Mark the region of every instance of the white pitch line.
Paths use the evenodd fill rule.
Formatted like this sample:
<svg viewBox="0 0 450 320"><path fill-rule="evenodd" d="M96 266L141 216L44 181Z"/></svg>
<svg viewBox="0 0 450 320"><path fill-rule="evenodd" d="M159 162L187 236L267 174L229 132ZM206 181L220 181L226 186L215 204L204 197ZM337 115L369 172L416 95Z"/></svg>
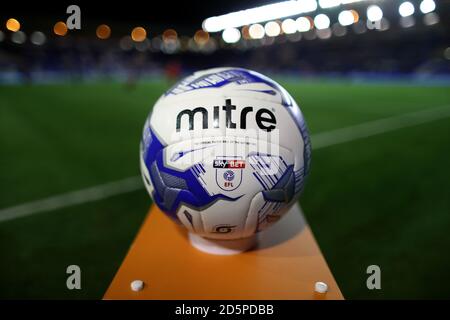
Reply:
<svg viewBox="0 0 450 320"><path fill-rule="evenodd" d="M143 183L140 176L135 176L124 179L75 191L57 195L47 198L26 203L8 208L0 209L0 223L18 218L27 216L38 213L104 199L114 196L138 190L144 187ZM367 137L421 124L445 118L450 116L450 105L449 105L424 110L400 115L364 123L339 129L328 131L311 136L312 144L314 150Z"/></svg>
<svg viewBox="0 0 450 320"><path fill-rule="evenodd" d="M445 118L450 116L450 105L446 105L444 106L436 107L425 110L408 113L363 123L343 128L316 134L311 136L312 144L313 149L318 149L367 137L403 128L410 127L421 124L426 123Z"/></svg>
<svg viewBox="0 0 450 320"><path fill-rule="evenodd" d="M128 178L75 191L57 195L43 199L22 204L0 210L0 222L11 220L21 217L28 216L36 213L53 210L93 201L104 199L113 196L141 189L144 186L140 176L136 176Z"/></svg>

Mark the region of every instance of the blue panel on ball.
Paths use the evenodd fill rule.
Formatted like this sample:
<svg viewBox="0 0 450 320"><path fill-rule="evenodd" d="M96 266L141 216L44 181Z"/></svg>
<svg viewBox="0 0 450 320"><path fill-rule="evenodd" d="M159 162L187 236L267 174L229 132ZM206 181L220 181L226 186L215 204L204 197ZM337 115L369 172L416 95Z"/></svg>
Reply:
<svg viewBox="0 0 450 320"><path fill-rule="evenodd" d="M181 172L167 168L164 164L164 159L163 154L165 146L160 141L151 128L144 130L144 140L150 143L141 143L144 147L143 154L144 162L150 174L150 178L154 187L152 197L158 207L172 218L177 220L176 212L181 205L184 204L189 207L200 210L212 204L219 199L234 201L238 199L225 196L221 194L210 196L197 179L190 169ZM151 137L145 136L150 133Z"/></svg>

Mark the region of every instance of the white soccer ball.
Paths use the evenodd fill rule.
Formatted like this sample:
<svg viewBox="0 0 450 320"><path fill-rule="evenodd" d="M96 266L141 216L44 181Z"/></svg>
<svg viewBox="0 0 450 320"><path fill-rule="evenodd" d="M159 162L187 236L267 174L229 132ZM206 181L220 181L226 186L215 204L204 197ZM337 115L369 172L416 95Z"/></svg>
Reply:
<svg viewBox="0 0 450 320"><path fill-rule="evenodd" d="M237 239L249 237L278 221L296 201L303 188L310 165L311 149L307 128L302 114L297 104L287 91L274 81L259 73L241 68L217 68L197 72L179 82L164 94L156 103L145 124L140 149L141 171L147 190L158 207L176 221L182 224L191 232L210 239Z"/></svg>

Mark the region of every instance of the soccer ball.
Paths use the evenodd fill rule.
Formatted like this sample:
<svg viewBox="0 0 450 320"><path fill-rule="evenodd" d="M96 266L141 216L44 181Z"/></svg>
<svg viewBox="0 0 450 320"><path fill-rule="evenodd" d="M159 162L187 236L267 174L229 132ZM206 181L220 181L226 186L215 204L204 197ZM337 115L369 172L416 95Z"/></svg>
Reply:
<svg viewBox="0 0 450 320"><path fill-rule="evenodd" d="M256 72L240 68L217 68L197 72L183 79L158 99L145 123L140 149L140 159L141 171L146 188L157 206L170 217L187 228L192 233L208 239L240 239L249 237L278 221L296 201L303 188L310 165L311 148L307 127L299 107L286 90L273 80Z"/></svg>

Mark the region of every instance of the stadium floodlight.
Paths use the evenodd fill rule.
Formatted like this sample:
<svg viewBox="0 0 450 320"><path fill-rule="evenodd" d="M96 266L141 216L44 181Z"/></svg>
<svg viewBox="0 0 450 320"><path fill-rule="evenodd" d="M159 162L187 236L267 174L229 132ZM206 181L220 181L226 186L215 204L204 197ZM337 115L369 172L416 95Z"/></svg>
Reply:
<svg viewBox="0 0 450 320"><path fill-rule="evenodd" d="M314 11L317 9L317 4L316 0L299 0L297 1L291 0L262 6L250 9L234 12L219 16L210 17L204 20L202 24L203 29L208 32L218 32L228 28L235 28L243 26L262 22L269 21Z"/></svg>
<svg viewBox="0 0 450 320"><path fill-rule="evenodd" d="M11 37L11 41L16 44L21 44L25 43L26 39L26 34L22 31L17 31L13 33Z"/></svg>
<svg viewBox="0 0 450 320"><path fill-rule="evenodd" d="M319 6L324 9L336 7L342 4L344 5L346 4L350 4L358 2L366 1L368 0L318 0Z"/></svg>
<svg viewBox="0 0 450 320"><path fill-rule="evenodd" d="M332 32L330 28L326 28L324 29L318 29L316 30L316 34L319 39L325 40L331 38Z"/></svg>
<svg viewBox="0 0 450 320"><path fill-rule="evenodd" d="M297 26L297 30L300 32L306 32L310 30L312 26L311 23L311 21L306 17L299 17L296 21Z"/></svg>
<svg viewBox="0 0 450 320"><path fill-rule="evenodd" d="M18 20L14 18L11 18L7 20L6 25L7 30L14 32L15 32L19 31L21 26Z"/></svg>
<svg viewBox="0 0 450 320"><path fill-rule="evenodd" d="M39 46L44 44L46 40L46 37L44 33L39 31L34 31L31 35L30 40L32 44Z"/></svg>
<svg viewBox="0 0 450 320"><path fill-rule="evenodd" d="M423 21L425 25L430 26L434 25L440 22L440 18L435 12L431 12L426 14L423 17Z"/></svg>
<svg viewBox="0 0 450 320"><path fill-rule="evenodd" d="M173 29L168 29L164 31L162 35L163 42L176 42L178 38L178 33Z"/></svg>
<svg viewBox="0 0 450 320"><path fill-rule="evenodd" d="M335 23L332 27L332 32L335 36L340 37L345 36L347 32L346 28L338 23Z"/></svg>
<svg viewBox="0 0 450 320"><path fill-rule="evenodd" d="M296 32L297 32L297 26L295 20L289 18L285 20L282 23L281 27L284 33L287 34L292 34Z"/></svg>
<svg viewBox="0 0 450 320"><path fill-rule="evenodd" d="M236 28L228 28L224 30L222 34L222 38L224 41L225 42L231 44L231 43L235 43L239 41L241 37L241 35L240 31Z"/></svg>
<svg viewBox="0 0 450 320"><path fill-rule="evenodd" d="M405 28L409 28L415 25L415 21L414 17L410 15L410 16L401 17L399 22L401 26L401 27Z"/></svg>
<svg viewBox="0 0 450 320"><path fill-rule="evenodd" d="M206 44L209 41L210 37L208 33L203 30L197 30L194 36L194 41L197 45L202 46Z"/></svg>
<svg viewBox="0 0 450 320"><path fill-rule="evenodd" d="M411 2L407 1L405 2L403 2L399 7L399 14L403 17L407 17L413 15L415 11L414 5Z"/></svg>
<svg viewBox="0 0 450 320"><path fill-rule="evenodd" d="M328 16L324 14L318 14L314 19L314 24L316 28L317 29L319 30L329 28L330 24L330 20Z"/></svg>
<svg viewBox="0 0 450 320"><path fill-rule="evenodd" d="M436 6L435 1L433 0L423 0L420 4L420 9L423 14L426 14L431 12L435 10Z"/></svg>
<svg viewBox="0 0 450 320"><path fill-rule="evenodd" d="M375 5L372 5L367 8L367 18L371 21L376 22L374 21L379 21L381 20L383 16L383 12L380 7Z"/></svg>
<svg viewBox="0 0 450 320"><path fill-rule="evenodd" d="M57 21L59 22L56 22L53 28L54 33L59 36L64 36L67 34L68 30L66 23L62 21Z"/></svg>
<svg viewBox="0 0 450 320"><path fill-rule="evenodd" d="M100 39L105 40L109 38L111 34L111 29L109 26L105 24L102 24L98 26L96 30L96 36Z"/></svg>
<svg viewBox="0 0 450 320"><path fill-rule="evenodd" d="M120 48L125 51L128 51L132 49L134 44L133 43L133 39L132 41L131 36L126 36L122 37L119 43ZM159 47L158 48L159 50Z"/></svg>
<svg viewBox="0 0 450 320"><path fill-rule="evenodd" d="M450 60L450 47L447 47L444 51L444 57L446 60Z"/></svg>
<svg viewBox="0 0 450 320"><path fill-rule="evenodd" d="M131 37L133 41L137 42L141 42L145 40L147 37L147 32L145 28L141 27L136 27L132 30L131 35Z"/></svg>
<svg viewBox="0 0 450 320"><path fill-rule="evenodd" d="M339 23L343 26L348 26L354 23L355 22L355 18L353 13L349 10L344 10L339 14L338 19Z"/></svg>
<svg viewBox="0 0 450 320"><path fill-rule="evenodd" d="M265 34L265 30L263 26L260 24L254 24L249 27L249 34L252 39L261 39L263 38Z"/></svg>
<svg viewBox="0 0 450 320"><path fill-rule="evenodd" d="M272 21L265 23L265 32L267 36L271 37L275 37L279 35L281 31L280 25L276 22Z"/></svg>

